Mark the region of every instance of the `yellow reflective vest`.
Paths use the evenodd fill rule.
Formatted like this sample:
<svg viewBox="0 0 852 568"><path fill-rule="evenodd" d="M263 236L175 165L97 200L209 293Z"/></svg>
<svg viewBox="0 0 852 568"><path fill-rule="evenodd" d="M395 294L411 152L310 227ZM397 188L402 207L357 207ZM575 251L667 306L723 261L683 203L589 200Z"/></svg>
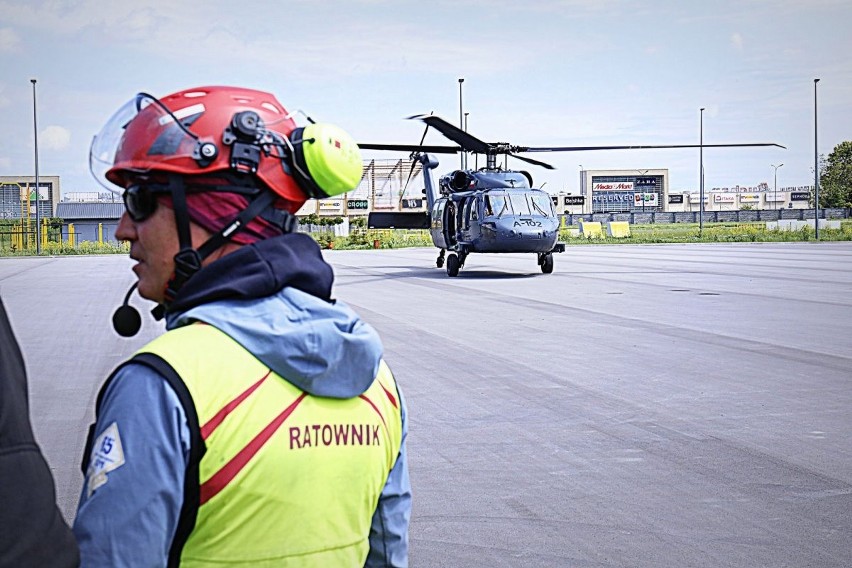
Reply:
<svg viewBox="0 0 852 568"><path fill-rule="evenodd" d="M140 350L140 354L152 354L170 365L185 386L193 408L186 409L191 426L198 419L194 438L203 440L203 456L188 468L185 502L176 537L182 567L229 565L323 567L363 566L368 553L371 520L382 489L399 453L401 442L401 412L395 379L383 360L372 386L360 396L346 400L311 396L277 375L235 341L213 326L197 323L169 331Z"/></svg>

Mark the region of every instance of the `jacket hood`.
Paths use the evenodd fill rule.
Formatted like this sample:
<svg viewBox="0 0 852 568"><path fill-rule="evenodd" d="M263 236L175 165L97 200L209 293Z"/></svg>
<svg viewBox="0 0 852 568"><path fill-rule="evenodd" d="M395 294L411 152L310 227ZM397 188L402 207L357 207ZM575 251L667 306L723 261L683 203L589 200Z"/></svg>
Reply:
<svg viewBox="0 0 852 568"><path fill-rule="evenodd" d="M310 236L296 233L265 240L246 246L206 266L188 281L166 314L168 329L199 321L215 326L231 337L279 375L301 389L314 395L337 398L351 398L367 390L376 376L382 356L382 346L377 333L346 305L329 299L334 276L331 267L323 260L319 248Z"/></svg>

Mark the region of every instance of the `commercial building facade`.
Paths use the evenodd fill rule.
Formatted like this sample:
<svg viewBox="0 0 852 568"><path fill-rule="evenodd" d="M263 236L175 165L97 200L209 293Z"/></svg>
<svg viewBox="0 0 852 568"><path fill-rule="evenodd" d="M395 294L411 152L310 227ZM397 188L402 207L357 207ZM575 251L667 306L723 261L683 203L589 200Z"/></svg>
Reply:
<svg viewBox="0 0 852 568"><path fill-rule="evenodd" d="M696 212L701 210L701 190L670 190L668 169L648 169L644 170L581 170L579 194L561 193L552 196L557 213L565 215L612 213ZM805 209L814 207L810 201L813 186L770 188L765 182L754 186L715 187L704 189L704 211L730 211L756 209Z"/></svg>

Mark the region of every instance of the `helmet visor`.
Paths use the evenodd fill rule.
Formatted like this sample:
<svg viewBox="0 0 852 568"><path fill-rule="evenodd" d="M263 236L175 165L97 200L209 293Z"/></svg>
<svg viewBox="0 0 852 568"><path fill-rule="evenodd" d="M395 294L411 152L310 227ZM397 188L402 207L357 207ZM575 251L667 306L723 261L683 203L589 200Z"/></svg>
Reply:
<svg viewBox="0 0 852 568"><path fill-rule="evenodd" d="M191 125L204 111L204 105L191 105L173 112L153 96L140 92L119 108L92 141L89 156L89 167L94 178L105 188L116 193L121 193L124 188L121 175L116 172L116 168L143 174L154 166L189 158L198 158L199 137L190 130Z"/></svg>

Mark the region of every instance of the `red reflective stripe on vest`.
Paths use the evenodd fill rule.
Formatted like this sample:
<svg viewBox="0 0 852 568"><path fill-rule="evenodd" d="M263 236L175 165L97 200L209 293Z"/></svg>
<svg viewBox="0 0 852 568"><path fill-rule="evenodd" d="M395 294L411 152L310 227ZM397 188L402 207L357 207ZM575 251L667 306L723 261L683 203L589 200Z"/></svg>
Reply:
<svg viewBox="0 0 852 568"><path fill-rule="evenodd" d="M245 466L275 433L289 416L307 395L307 393L303 393L292 403L257 435L224 466L200 486L200 505L204 504L226 487L229 483Z"/></svg>
<svg viewBox="0 0 852 568"><path fill-rule="evenodd" d="M387 430L387 425L383 416L381 412L375 404L366 396L362 394L358 396L367 402L374 410L378 414L382 421Z"/></svg>
<svg viewBox="0 0 852 568"><path fill-rule="evenodd" d="M206 423L200 429L202 439L206 440L233 410L234 410L253 392L258 388L271 373L270 369L267 374L229 403L219 411Z"/></svg>
<svg viewBox="0 0 852 568"><path fill-rule="evenodd" d="M398 404L396 399L392 393L385 387L383 383L379 382L379 384L385 393L391 403L394 407L394 408L398 408Z"/></svg>

